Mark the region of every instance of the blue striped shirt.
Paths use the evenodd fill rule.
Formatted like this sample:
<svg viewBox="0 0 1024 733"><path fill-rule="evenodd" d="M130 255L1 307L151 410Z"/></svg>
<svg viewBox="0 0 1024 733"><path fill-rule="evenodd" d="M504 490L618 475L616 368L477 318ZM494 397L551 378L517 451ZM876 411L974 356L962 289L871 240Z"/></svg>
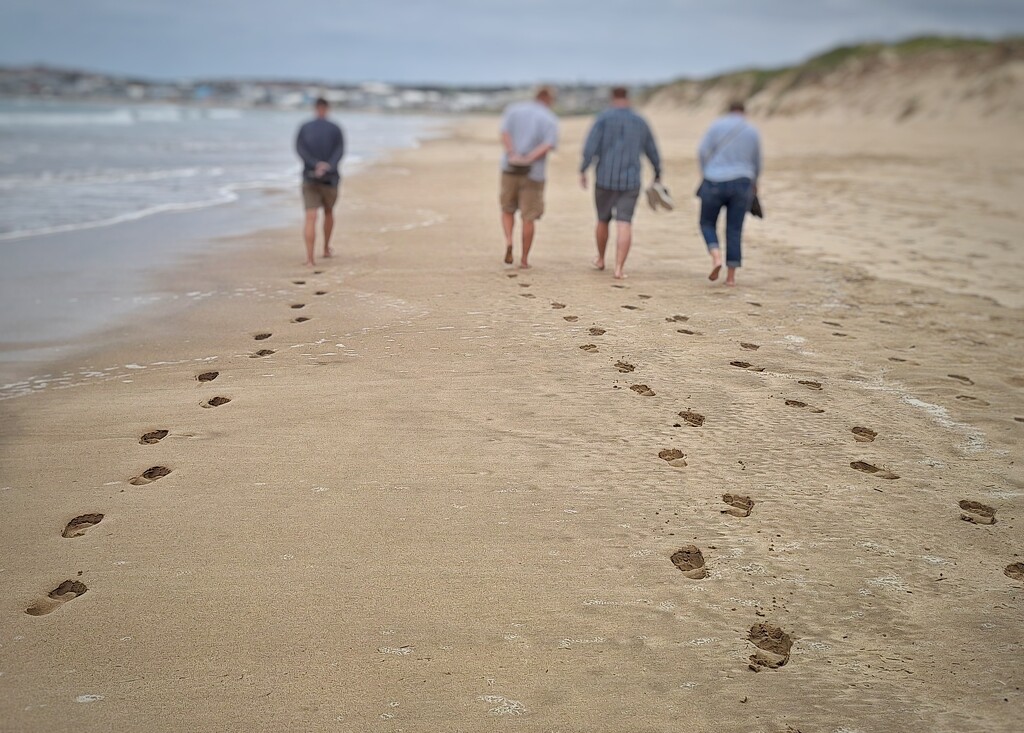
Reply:
<svg viewBox="0 0 1024 733"><path fill-rule="evenodd" d="M627 191L639 189L641 185L641 171L640 154L644 154L652 164L656 178L660 177L661 165L659 153L652 133L646 121L629 107L612 107L598 114L585 143L580 170L583 174L597 157L596 185L601 188L618 191Z"/></svg>

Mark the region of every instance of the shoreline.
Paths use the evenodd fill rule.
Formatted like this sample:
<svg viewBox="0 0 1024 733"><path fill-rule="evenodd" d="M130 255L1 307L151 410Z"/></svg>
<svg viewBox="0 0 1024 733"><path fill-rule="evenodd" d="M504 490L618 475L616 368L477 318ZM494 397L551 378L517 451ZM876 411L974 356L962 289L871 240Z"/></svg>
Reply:
<svg viewBox="0 0 1024 733"><path fill-rule="evenodd" d="M111 344L118 332L165 317L166 308L180 308L185 300L211 295L200 277L190 287L187 274L206 267L230 266L235 254L241 253L245 238L283 229L285 220L298 220L297 183L292 187L247 186L237 190L235 199L165 211L137 212L114 222L95 222L65 230L28 234L0 242L6 264L4 311L0 327L6 338L0 345L0 401L12 390L30 393L37 378L52 379L52 367L60 367L62 379L77 370L68 361L89 350L88 343ZM363 151L346 169L346 181L408 146L396 141L395 147ZM444 131L440 120L432 120L418 132L412 149ZM77 259L88 266L72 274L63 263ZM207 261L206 252L223 247L229 252ZM185 283L181 288L167 290L165 282Z"/></svg>
<svg viewBox="0 0 1024 733"><path fill-rule="evenodd" d="M806 266L807 252L842 243L851 215L810 218L793 183L832 160L779 161L772 219L749 230L747 260L736 292L706 284L706 256L685 211L667 216L640 211L625 284L587 268L592 220L589 196L567 185L551 185L530 272L501 267L494 120L476 118L413 151L399 151L354 179L341 196L337 257L308 274L290 229L247 236L250 256L176 277L206 278L219 293L90 357L140 367L91 386L3 401L1 508L17 520L0 543L0 614L9 621L0 655L7 690L0 716L23 729L130 730L149 710L152 730L251 728L359 731L493 730L515 722L530 729L675 731L681 718L696 732L815 730L1010 730L1022 701L1018 633L1024 590L1002 568L1020 560L1024 402L1019 310L934 288L883 279L847 263ZM759 650L747 637L761 622L778 626L793 644L781 669L748 670ZM583 121L567 121L551 179L571 181ZM67 579L89 588L42 617L24 613ZM685 576L670 558L689 544L701 550L707 578ZM959 500L979 501L998 510L993 526L961 521ZM685 178L688 143L664 144L677 189ZM60 537L66 522L91 512L104 518L74 539ZM931 211L913 197L894 237ZM749 516L731 514L724 494L752 498ZM925 263L923 274L946 284L940 263ZM658 456L678 449L685 466Z"/></svg>

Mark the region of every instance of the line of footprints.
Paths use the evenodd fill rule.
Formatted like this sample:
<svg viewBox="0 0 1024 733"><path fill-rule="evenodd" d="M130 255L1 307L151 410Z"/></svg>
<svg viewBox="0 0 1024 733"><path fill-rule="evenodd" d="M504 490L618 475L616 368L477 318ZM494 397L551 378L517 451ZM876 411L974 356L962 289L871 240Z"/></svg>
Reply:
<svg viewBox="0 0 1024 733"><path fill-rule="evenodd" d="M62 582L45 596L28 607L25 612L32 616L43 616L55 611L65 604L86 593L88 589L83 581L70 579ZM91 513L73 517L62 530L62 537L71 539L83 536L93 527L101 523L105 515L101 513ZM172 473L172 469L165 466L155 465L129 479L128 483L134 486L146 486ZM160 429L147 432L138 439L140 445L151 445L159 443L170 434L169 430ZM216 395L200 403L202 408L216 408L231 402L231 397ZM221 373L217 371L205 371L195 376L195 380L203 384L215 381ZM273 349L260 349L251 354L250 358L260 358L275 354ZM269 332L259 332L252 337L257 341L264 341L273 335ZM300 316L291 319L292 323L300 324L310 321L310 317ZM289 309L298 310L305 308L306 303L292 303ZM306 280L292 280L292 285L306 286ZM327 290L317 290L313 293L318 296L327 295ZM312 274L319 275L325 271L317 270Z"/></svg>
<svg viewBox="0 0 1024 733"><path fill-rule="evenodd" d="M747 637L756 650L749 658L748 668L756 672L764 668L776 669L789 663L793 638L780 628L766 623L756 623L749 629ZM696 545L686 545L671 555L671 563L689 579L702 580L708 576L703 552ZM959 502L960 519L973 524L991 525L996 522L996 509L980 502L964 499ZM728 506L720 512L742 518L749 517L756 503L750 497L727 493L721 499ZM897 480L900 476L885 468L858 460L849 464L852 469L886 480ZM687 467L686 455L676 447L659 450L658 457L677 469ZM868 427L856 426L850 429L854 440L861 443L872 443L879 434ZM688 409L678 413L679 418L690 427L698 428L704 425L706 416ZM784 399L785 406L820 415L824 410L798 399ZM1014 580L1024 581L1024 563L1016 562L1005 567L1004 574ZM753 372L763 372L765 368L737 358L729 363L733 367ZM656 392L648 384L636 383L629 388L643 398L656 396ZM620 374L633 373L637 366L620 359L613 366ZM820 382L812 380L798 380L797 384L810 391L821 391L825 388ZM673 315L664 319L673 325L689 322L689 316ZM578 347L586 353L599 353L597 343L587 343ZM739 345L743 350L753 352L761 349L758 344L740 341ZM687 328L678 328L676 332L690 336L703 336L702 332ZM973 385L973 381L962 375L949 374L950 378L964 384ZM605 335L607 330L596 326L589 328L589 334L596 337ZM642 310L642 306L627 303L621 308L631 311ZM568 306L560 302L551 302L551 309L563 310ZM579 316L565 315L562 319L570 323L579 322ZM985 402L968 396L957 396L963 401L971 401L976 404ZM532 299L536 297L533 293L520 293L521 297ZM637 297L642 301L650 300L651 296L642 294ZM530 283L519 282L519 288L530 288ZM838 323L823 320L826 325L838 327ZM507 278L518 278L518 273L508 273ZM614 284L612 288L625 289L624 285ZM844 333L834 332L834 336L848 336ZM750 302L753 307L760 307L760 303ZM682 423L675 423L673 427L682 427Z"/></svg>

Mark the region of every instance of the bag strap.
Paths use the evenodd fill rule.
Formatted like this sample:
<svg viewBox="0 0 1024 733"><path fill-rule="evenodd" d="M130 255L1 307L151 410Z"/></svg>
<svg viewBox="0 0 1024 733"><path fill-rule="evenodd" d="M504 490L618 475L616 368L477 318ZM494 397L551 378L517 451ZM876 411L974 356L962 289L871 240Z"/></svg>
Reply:
<svg viewBox="0 0 1024 733"><path fill-rule="evenodd" d="M706 167L721 150L730 142L742 132L745 127L746 123L742 121L734 128L711 150L703 164Z"/></svg>

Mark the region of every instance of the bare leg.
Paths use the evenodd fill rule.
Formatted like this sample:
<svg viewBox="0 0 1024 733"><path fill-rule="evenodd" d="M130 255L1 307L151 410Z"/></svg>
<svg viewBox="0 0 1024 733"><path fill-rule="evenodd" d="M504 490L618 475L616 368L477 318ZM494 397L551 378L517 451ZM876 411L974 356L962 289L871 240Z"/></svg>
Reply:
<svg viewBox="0 0 1024 733"><path fill-rule="evenodd" d="M504 260L505 264L513 264L513 238L515 218L515 214L502 211L501 218L505 241L506 251Z"/></svg>
<svg viewBox="0 0 1024 733"><path fill-rule="evenodd" d="M305 219L304 234L306 253L306 260L305 264L311 266L315 265L314 251L315 237L315 230L317 215L317 209L307 209L305 213Z"/></svg>
<svg viewBox="0 0 1024 733"><path fill-rule="evenodd" d="M626 277L623 271L625 262L628 256L631 245L631 223L619 221L617 225L616 264L614 275L615 279L622 279Z"/></svg>
<svg viewBox="0 0 1024 733"><path fill-rule="evenodd" d="M593 262L595 268L601 270L605 270L605 255L609 234L609 227L607 222L598 221L595 228L595 240L598 254L596 258Z"/></svg>
<svg viewBox="0 0 1024 733"><path fill-rule="evenodd" d="M522 222L522 248L520 266L521 269L529 269L528 259L529 253L533 242L535 230L535 222L532 220L524 220Z"/></svg>
<svg viewBox="0 0 1024 733"><path fill-rule="evenodd" d="M325 209L324 214L323 230L324 236L324 248L323 257L328 258L333 255L333 249L329 246L334 224L334 220L333 211L329 209Z"/></svg>
<svg viewBox="0 0 1024 733"><path fill-rule="evenodd" d="M722 265L722 257L720 247L716 245L708 250L713 262L713 267L711 272L709 275L709 280L714 281L718 279Z"/></svg>
<svg viewBox="0 0 1024 733"><path fill-rule="evenodd" d="M727 276L725 281L725 285L731 287L736 285L735 276L737 268L735 267L727 267Z"/></svg>

